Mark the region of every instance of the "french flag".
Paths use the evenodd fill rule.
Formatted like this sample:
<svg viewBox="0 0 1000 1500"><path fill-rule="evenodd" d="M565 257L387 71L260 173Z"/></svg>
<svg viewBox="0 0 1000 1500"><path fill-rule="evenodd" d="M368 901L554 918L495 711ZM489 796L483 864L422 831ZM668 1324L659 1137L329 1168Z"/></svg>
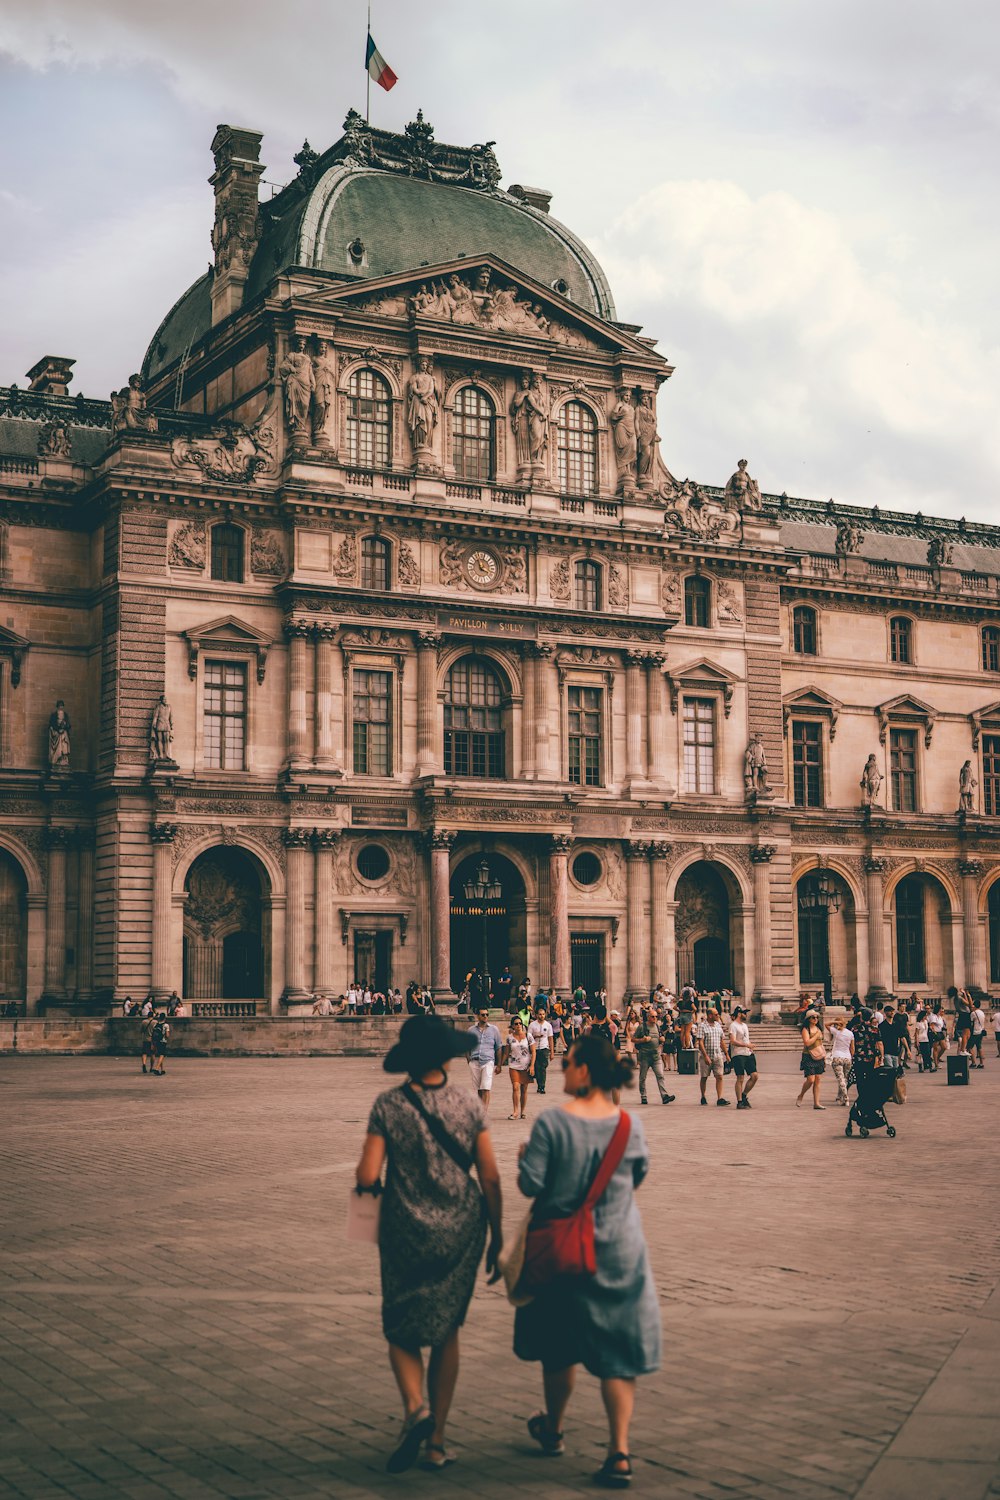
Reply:
<svg viewBox="0 0 1000 1500"><path fill-rule="evenodd" d="M369 30L367 37L366 58L366 68L371 78L386 91L390 91L397 81L397 76L387 64L377 48Z"/></svg>

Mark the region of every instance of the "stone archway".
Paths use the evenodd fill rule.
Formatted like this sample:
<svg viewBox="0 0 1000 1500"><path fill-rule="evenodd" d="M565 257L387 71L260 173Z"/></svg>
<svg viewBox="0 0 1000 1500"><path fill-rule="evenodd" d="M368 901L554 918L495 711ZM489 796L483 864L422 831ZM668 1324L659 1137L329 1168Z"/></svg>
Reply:
<svg viewBox="0 0 1000 1500"><path fill-rule="evenodd" d="M823 988L829 974L832 996L847 996L860 991L861 979L857 947L857 912L854 894L848 881L840 872L825 865L817 864L800 875L793 886L796 945L796 974L798 986L806 989ZM837 900L829 905L823 903L820 889L822 882L828 888L832 884Z"/></svg>
<svg viewBox="0 0 1000 1500"><path fill-rule="evenodd" d="M246 851L228 844L207 849L194 860L185 879L186 898L184 920L184 997L197 1000L260 1000L268 996L270 963L269 881L261 863Z"/></svg>
<svg viewBox="0 0 1000 1500"><path fill-rule="evenodd" d="M952 921L953 904L950 894L942 880L929 871L913 870L901 876L891 892L892 927L892 970L894 991L899 994L922 990L929 995L942 995L948 986L955 983L954 927Z"/></svg>
<svg viewBox="0 0 1000 1500"><path fill-rule="evenodd" d="M0 1013L7 1004L15 1004L19 1007L25 1002L27 989L27 935L28 921L27 902L28 886L23 870L15 858L4 849L0 849Z"/></svg>
<svg viewBox="0 0 1000 1500"><path fill-rule="evenodd" d="M490 975L495 979L508 964L516 978L529 972L526 891L523 877L514 862L496 850L472 850L460 858L451 875L450 902L451 987L456 994L461 994L468 972L483 968L483 907L467 900L464 883L475 875L481 862L486 860L491 876L500 883L500 897L486 903L485 934Z"/></svg>
<svg viewBox="0 0 1000 1500"><path fill-rule="evenodd" d="M685 868L676 883L675 937L678 987L692 982L699 990L714 990L733 986L737 966L737 943L731 920L732 892L721 866L700 859Z"/></svg>

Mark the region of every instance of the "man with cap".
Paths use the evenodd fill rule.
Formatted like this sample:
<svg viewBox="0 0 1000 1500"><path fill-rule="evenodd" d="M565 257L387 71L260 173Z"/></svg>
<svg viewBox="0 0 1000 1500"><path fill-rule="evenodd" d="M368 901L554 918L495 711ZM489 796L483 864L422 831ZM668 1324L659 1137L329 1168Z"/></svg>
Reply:
<svg viewBox="0 0 1000 1500"><path fill-rule="evenodd" d="M699 1055L700 1103L707 1106L706 1090L709 1076L714 1076L716 1085L717 1106L728 1106L729 1101L723 1097L724 1062L729 1056L728 1047L718 1011L709 1007L704 1020L695 1027L694 1036Z"/></svg>
<svg viewBox="0 0 1000 1500"><path fill-rule="evenodd" d="M488 1111L494 1072L500 1065L503 1043L499 1028L490 1021L488 1008L480 1006L475 1023L469 1029L469 1034L472 1039L472 1049L468 1054L470 1070L484 1110Z"/></svg>
<svg viewBox="0 0 1000 1500"><path fill-rule="evenodd" d="M735 1085L737 1109L747 1109L751 1107L748 1095L756 1084L758 1077L756 1057L751 1045L746 1008L737 1004L733 1009L729 1033L729 1046Z"/></svg>

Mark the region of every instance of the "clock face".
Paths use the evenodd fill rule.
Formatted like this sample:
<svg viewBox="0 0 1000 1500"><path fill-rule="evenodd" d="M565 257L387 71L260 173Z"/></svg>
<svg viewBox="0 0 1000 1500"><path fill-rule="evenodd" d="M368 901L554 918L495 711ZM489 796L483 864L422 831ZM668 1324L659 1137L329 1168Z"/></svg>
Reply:
<svg viewBox="0 0 1000 1500"><path fill-rule="evenodd" d="M484 548L477 548L468 554L465 563L466 573L472 586L480 588L492 588L500 579L501 567L498 559L491 551Z"/></svg>

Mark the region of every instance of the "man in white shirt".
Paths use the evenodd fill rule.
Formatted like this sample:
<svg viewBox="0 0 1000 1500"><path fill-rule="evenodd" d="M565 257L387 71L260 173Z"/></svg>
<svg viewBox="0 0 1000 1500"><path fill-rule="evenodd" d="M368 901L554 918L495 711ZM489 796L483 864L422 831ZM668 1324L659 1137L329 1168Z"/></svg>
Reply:
<svg viewBox="0 0 1000 1500"><path fill-rule="evenodd" d="M854 1032L847 1027L845 1016L839 1015L828 1029L832 1042L831 1067L837 1081L838 1091L834 1104L847 1106L849 1102L847 1082L852 1062L854 1050Z"/></svg>
<svg viewBox="0 0 1000 1500"><path fill-rule="evenodd" d="M539 1094L545 1094L547 1069L553 1044L553 1031L551 1023L547 1020L545 1006L537 1005L535 1011L535 1015L528 1028L528 1040L535 1049L535 1073L536 1089Z"/></svg>
<svg viewBox="0 0 1000 1500"><path fill-rule="evenodd" d="M748 1096L756 1084L758 1077L756 1057L752 1049L745 1007L738 1005L733 1008L729 1032L729 1049L735 1085L737 1109L747 1109L751 1107Z"/></svg>
<svg viewBox="0 0 1000 1500"><path fill-rule="evenodd" d="M976 1060L969 1065L982 1069L984 1065L982 1051L982 1047L986 1034L986 1015L978 1001L972 1008L972 1025L971 1052Z"/></svg>

